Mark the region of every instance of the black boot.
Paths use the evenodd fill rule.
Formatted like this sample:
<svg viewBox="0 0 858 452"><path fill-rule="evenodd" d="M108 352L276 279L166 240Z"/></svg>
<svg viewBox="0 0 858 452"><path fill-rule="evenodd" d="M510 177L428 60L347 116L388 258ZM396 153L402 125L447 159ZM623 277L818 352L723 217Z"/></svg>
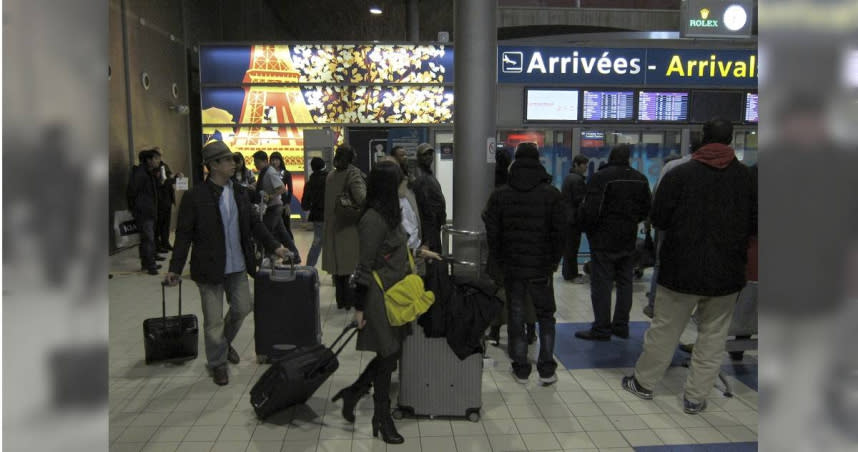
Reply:
<svg viewBox="0 0 858 452"><path fill-rule="evenodd" d="M535 323L527 323L526 326L526 332L527 342L530 346L536 342L536 327Z"/></svg>
<svg viewBox="0 0 858 452"><path fill-rule="evenodd" d="M355 414L354 412L356 405L361 398L369 392L369 386L363 387L358 387L355 385L351 385L339 391L331 400L335 402L339 399L343 399L342 416L350 423L355 423Z"/></svg>
<svg viewBox="0 0 858 452"><path fill-rule="evenodd" d="M389 401L383 402L376 400L374 414L372 420L373 437L378 437L378 434L381 433L381 438L385 443L392 444L400 444L404 443L404 439L397 431L390 413Z"/></svg>
<svg viewBox="0 0 858 452"><path fill-rule="evenodd" d="M495 346L499 345L500 325L494 325L496 326L491 326L487 338L490 343Z"/></svg>
<svg viewBox="0 0 858 452"><path fill-rule="evenodd" d="M332 399L334 402L342 398L343 400L342 416L350 423L355 423L355 418L354 409L359 400L369 392L376 374L379 363L378 358L374 358L368 365L353 384L339 391Z"/></svg>

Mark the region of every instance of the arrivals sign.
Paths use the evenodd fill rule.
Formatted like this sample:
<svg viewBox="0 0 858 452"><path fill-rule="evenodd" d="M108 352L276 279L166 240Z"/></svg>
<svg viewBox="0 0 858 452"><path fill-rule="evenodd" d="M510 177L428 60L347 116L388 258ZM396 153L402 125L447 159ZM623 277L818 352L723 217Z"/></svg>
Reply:
<svg viewBox="0 0 858 452"><path fill-rule="evenodd" d="M683 0L680 9L680 37L734 38L751 37L754 0Z"/></svg>
<svg viewBox="0 0 858 452"><path fill-rule="evenodd" d="M635 48L541 47L499 46L498 51L498 83L581 85L644 86L735 87L756 88L759 68L755 50L646 49Z"/></svg>

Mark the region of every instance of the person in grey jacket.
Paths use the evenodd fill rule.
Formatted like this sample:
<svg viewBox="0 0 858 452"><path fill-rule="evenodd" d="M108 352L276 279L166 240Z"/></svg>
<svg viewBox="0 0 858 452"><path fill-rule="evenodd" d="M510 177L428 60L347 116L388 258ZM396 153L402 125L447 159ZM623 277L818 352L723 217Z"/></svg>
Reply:
<svg viewBox="0 0 858 452"><path fill-rule="evenodd" d="M342 194L347 194L353 203L363 207L366 199L366 184L363 173L353 164L354 154L352 147L346 144L337 147L334 157L334 170L329 173L326 179L324 208L325 214L323 246L325 251L322 255L322 269L333 276L337 309L349 309L354 305L353 295L348 283L349 276L353 273L358 263L359 244L357 221L344 217L335 207Z"/></svg>

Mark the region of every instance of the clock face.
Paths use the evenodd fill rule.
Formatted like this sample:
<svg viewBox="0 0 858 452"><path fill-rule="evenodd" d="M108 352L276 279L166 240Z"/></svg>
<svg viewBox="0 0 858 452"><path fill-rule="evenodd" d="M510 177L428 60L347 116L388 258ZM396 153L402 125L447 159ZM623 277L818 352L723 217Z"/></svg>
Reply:
<svg viewBox="0 0 858 452"><path fill-rule="evenodd" d="M743 28L747 21L747 14L744 8L738 5L730 5L725 11L723 19L725 27L732 31L737 31Z"/></svg>

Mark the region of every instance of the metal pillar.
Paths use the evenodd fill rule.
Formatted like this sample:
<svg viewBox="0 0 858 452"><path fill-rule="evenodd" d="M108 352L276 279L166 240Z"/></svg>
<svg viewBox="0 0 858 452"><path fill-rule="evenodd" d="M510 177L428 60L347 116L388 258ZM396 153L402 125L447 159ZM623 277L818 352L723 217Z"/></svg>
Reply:
<svg viewBox="0 0 858 452"><path fill-rule="evenodd" d="M459 230L485 231L481 215L493 187L494 151L496 128L497 0L456 0L455 5L454 27L455 45L455 95L454 138L455 148L453 166L454 227ZM455 242L453 253L462 258L476 258L479 249L458 250Z"/></svg>
<svg viewBox="0 0 858 452"><path fill-rule="evenodd" d="M414 42L419 42L420 39L419 34L419 0L406 0L407 26L407 41Z"/></svg>

